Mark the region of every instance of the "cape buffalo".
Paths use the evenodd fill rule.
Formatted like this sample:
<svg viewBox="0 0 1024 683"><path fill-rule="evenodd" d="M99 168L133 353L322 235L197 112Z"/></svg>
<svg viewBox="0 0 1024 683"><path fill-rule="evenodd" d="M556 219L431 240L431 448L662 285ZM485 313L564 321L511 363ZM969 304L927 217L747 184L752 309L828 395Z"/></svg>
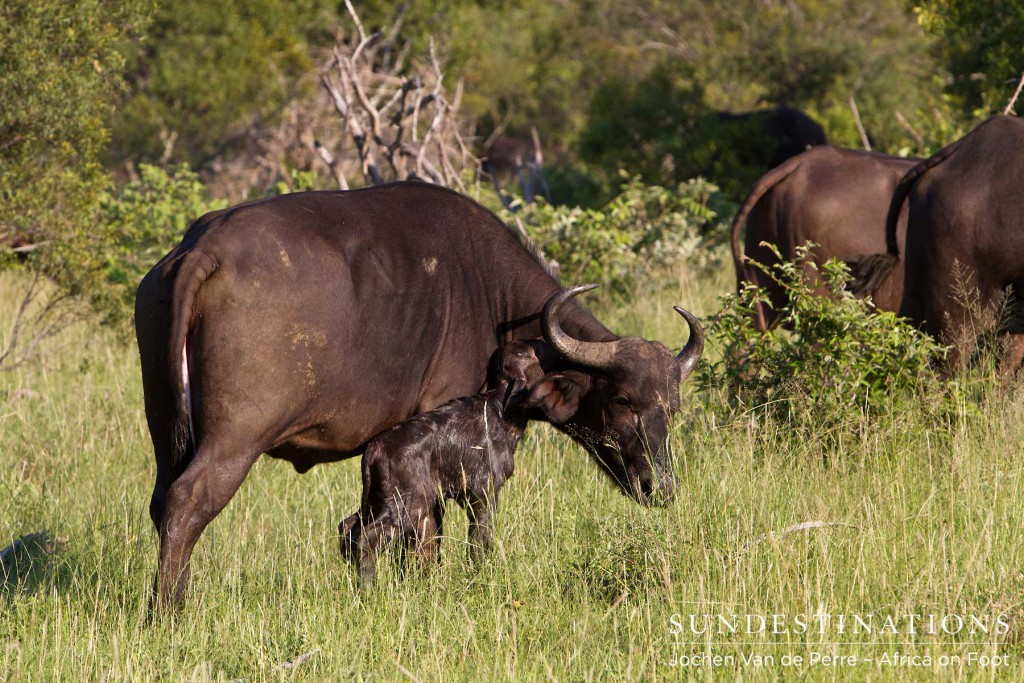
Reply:
<svg viewBox="0 0 1024 683"><path fill-rule="evenodd" d="M741 147L741 160L763 167L774 167L814 146L824 145L828 142L824 127L802 111L788 107L775 107L777 108L740 113L718 112L718 121L724 124L753 123L763 130L764 139L770 141L770 146L754 153L754 146L744 153Z"/></svg>
<svg viewBox="0 0 1024 683"><path fill-rule="evenodd" d="M469 543L471 558L478 561L490 545L492 518L502 486L513 475L515 451L526 427L528 390L544 376L537 354L527 341L514 340L498 351L500 368L497 386L483 393L455 399L427 413L421 413L381 433L369 443L362 460L363 489L360 510L338 525L342 554L358 565L360 577L367 584L374 579L377 553L383 546L402 539L426 563L437 557L446 500L454 500L466 509L469 520Z"/></svg>
<svg viewBox="0 0 1024 683"><path fill-rule="evenodd" d="M957 371L971 352L983 322L977 315L987 316L997 307L1007 286L1016 294L1024 289L1024 121L1014 117L996 116L980 124L971 133L914 166L901 181L893 196L887 226L888 250L865 267L865 281L886 277L887 272L903 267L903 295L899 314L943 342L953 344L946 361L946 371ZM1006 331L1017 332L1004 348L1001 364L1006 371L1018 367L1024 348L1024 339L1012 325ZM904 250L893 237L898 226L894 217L906 204L910 207Z"/></svg>
<svg viewBox="0 0 1024 683"><path fill-rule="evenodd" d="M481 170L491 177L495 190L504 203L509 206L511 201L502 190L501 181L504 178L514 177L518 182L523 199L527 203L532 203L538 194L551 203L550 191L543 170L544 163L542 150L537 130L533 129L531 138L500 135L487 146L481 159Z"/></svg>
<svg viewBox="0 0 1024 683"><path fill-rule="evenodd" d="M844 258L880 252L886 248L886 219L892 194L900 179L918 160L829 146L818 146L790 159L767 173L755 185L739 210L731 228L731 244L739 289L750 281L768 291L771 306L766 310L758 303L755 325L762 333L775 323L778 310L788 302L782 288L756 268L745 263L745 257L770 267L779 262L771 250L760 243L765 242L776 245L784 260L793 260L796 247L809 241L819 245L812 251L814 263L820 265L832 258ZM901 273L891 272L859 290L862 294L871 294L876 308L897 311L902 293ZM906 211L899 216L896 237L901 243L905 235ZM740 230L746 224L745 243L741 251Z"/></svg>
<svg viewBox="0 0 1024 683"><path fill-rule="evenodd" d="M413 415L483 389L492 352L509 340L543 337L556 353L555 371L541 379L537 410L582 445L624 492L645 505L666 500L673 495L673 474L666 443L670 417L679 407L678 385L692 370L703 350L703 330L692 314L677 308L690 328L690 339L677 357L661 343L615 335L572 299L587 286L563 291L496 216L466 197L423 183L407 182L348 192L306 192L265 199L208 214L191 226L181 242L143 278L136 301L136 330L141 359L146 412L158 470L149 512L161 536L156 589L157 604L176 603L188 583L190 553L204 528L230 500L261 453L288 460L302 473L319 463L360 455L371 437Z"/></svg>

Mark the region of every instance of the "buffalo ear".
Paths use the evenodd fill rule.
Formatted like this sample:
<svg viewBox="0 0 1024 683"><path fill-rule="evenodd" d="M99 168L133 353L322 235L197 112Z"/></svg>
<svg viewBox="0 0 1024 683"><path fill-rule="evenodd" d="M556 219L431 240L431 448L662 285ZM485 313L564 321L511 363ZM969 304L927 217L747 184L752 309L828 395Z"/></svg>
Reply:
<svg viewBox="0 0 1024 683"><path fill-rule="evenodd" d="M538 410L544 415L545 419L553 424L562 424L572 418L577 412L581 398L589 388L590 378L586 375L573 371L548 374L531 389L523 407L528 409L533 408Z"/></svg>
<svg viewBox="0 0 1024 683"><path fill-rule="evenodd" d="M508 410L516 406L522 402L527 388L527 381L524 375L520 377L503 377L502 382L505 386L503 401L503 409Z"/></svg>

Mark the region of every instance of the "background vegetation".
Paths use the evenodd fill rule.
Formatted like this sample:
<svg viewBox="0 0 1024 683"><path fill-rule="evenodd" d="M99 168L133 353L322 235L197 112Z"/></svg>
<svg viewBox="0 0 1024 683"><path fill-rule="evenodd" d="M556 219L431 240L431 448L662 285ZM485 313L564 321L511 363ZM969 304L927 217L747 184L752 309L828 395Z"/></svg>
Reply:
<svg viewBox="0 0 1024 683"><path fill-rule="evenodd" d="M720 2L643 0L616 2L421 0L403 5L383 0L358 3L368 30L398 22L414 53L425 55L431 36L445 62L448 81L465 83L461 115L480 143L497 131L525 135L535 126L544 142L555 203L599 209L617 194L622 171L649 184L673 187L700 174L718 184L734 202L764 169L747 147L767 144L758 131L719 123L717 113L790 105L820 120L835 143L858 147L854 103L874 148L896 153L927 153L946 143L1006 101L1021 70L1016 36L1024 25L1024 6L1015 0L995 4L923 0L817 0ZM329 106L316 74L337 35L351 36L345 1L323 0L200 3L189 0L121 0L77 3L13 0L0 9L0 89L6 102L0 120L0 249L46 244L32 254L32 263L70 292L103 301L111 268L105 244L133 241L103 217L104 206L129 183L149 182L139 170L144 163L170 170L186 163L204 185L205 202L236 202L285 188L333 187L333 177L310 149L311 135L331 135L341 122L322 119ZM188 202L169 214L195 217Z"/></svg>
<svg viewBox="0 0 1024 683"><path fill-rule="evenodd" d="M368 30L399 20L415 59L427 59L431 36L446 65L446 83L463 80L462 124L482 141L496 131L526 136L536 126L544 142L553 199L500 214L523 227L560 264L565 282L600 281L597 314L617 331L682 344L677 302L702 315L712 334L707 359L685 391L673 437L680 495L668 509L642 510L620 497L570 441L541 425L530 431L502 506L496 555L479 570L464 561L465 521L453 509L441 567L427 577L386 571L372 591L360 594L338 553L334 528L358 501L358 463L340 463L298 477L280 462L263 461L204 537L195 555L195 594L174 620L149 622L146 610L157 542L146 513L153 474L130 318L136 282L200 214L239 201L287 191L335 187L308 137L338 132L317 76L340 30L351 37L344 0L194 2L13 0L0 4L0 439L0 546L40 531L0 563L0 680L461 679L630 679L712 677L715 672L668 670L674 646L667 622L674 612L938 611L1009 614L1013 630L997 650L1015 657L1007 679L1024 679L1021 660L1022 470L1006 445L1021 441L1024 398L1016 383L999 384L984 357L958 381L940 385L929 364L943 349L891 316L873 315L841 291L842 266L829 264L820 275L834 284L832 298L812 298L799 268L787 264L774 274L791 292L790 331L761 337L749 325L755 289L737 293L722 237L739 199L762 169L743 162L754 132L721 127L717 113L793 105L817 118L835 143L859 147L854 102L873 147L895 153L928 154L1005 105L1019 77L1024 4L918 0L663 1L419 0L403 8L384 0L358 3ZM805 679L991 678L991 670L809 669ZM911 641L899 635L880 645L860 641L835 653L959 653L969 646L944 637ZM812 639L771 640L762 644L799 654L818 649ZM840 525L791 534L770 534L811 519ZM497 210L502 204L485 183L475 185L476 198ZM313 650L317 653L295 669L280 665Z"/></svg>
<svg viewBox="0 0 1024 683"><path fill-rule="evenodd" d="M385 0L358 3L368 31L400 21L401 34L422 57L432 36L446 64L448 83L465 82L461 116L480 144L497 131L526 136L536 126L544 142L555 203L599 209L617 195L622 173L668 188L702 174L736 202L764 169L748 147L766 144L759 131L721 125L716 114L785 105L802 109L823 123L836 144L860 146L851 106L855 104L874 148L896 153L924 153L935 150L1005 103L1020 72L1018 30L1024 28L1024 7L1016 0L999 3L916 0L816 0L723 2L642 0L588 2L424 0L401 5ZM337 35L351 35L344 0L194 2L190 0L121 0L75 3L15 0L0 7L0 89L7 103L0 115L0 251L44 245L31 253L31 264L71 292L97 302L112 300L103 289L121 267L110 265L110 244L132 245L125 221L112 226L102 212L128 183L150 183L140 170L144 164L197 173L205 203L234 202L285 189L334 187L332 175L311 150L312 135L332 135L342 122L323 118L330 107L316 75ZM167 225L135 229L150 235L163 229L168 247L180 232ZM162 213L195 218L193 202ZM112 323L121 313L102 311Z"/></svg>

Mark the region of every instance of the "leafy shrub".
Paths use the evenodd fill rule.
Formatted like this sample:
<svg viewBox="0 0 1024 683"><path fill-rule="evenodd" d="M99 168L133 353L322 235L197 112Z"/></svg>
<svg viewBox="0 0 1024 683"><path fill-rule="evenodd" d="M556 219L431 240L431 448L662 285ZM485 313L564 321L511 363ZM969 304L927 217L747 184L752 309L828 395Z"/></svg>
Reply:
<svg viewBox="0 0 1024 683"><path fill-rule="evenodd" d="M95 290L87 293L107 323L122 327L131 321L136 288L140 280L157 261L179 241L190 224L201 215L224 206L222 201L207 201L204 187L197 175L184 165L165 170L160 167L142 164L139 168L139 179L128 184L119 192L106 194L101 201L99 233L103 242L101 252L104 258L102 284Z"/></svg>
<svg viewBox="0 0 1024 683"><path fill-rule="evenodd" d="M915 396L934 386L938 379L932 368L932 361L943 354L943 347L890 312L875 311L869 300L857 299L844 288L850 273L844 264L833 259L819 268L807 259L812 244L797 248L797 258L787 263L771 244L780 262L771 268L755 262L751 263L781 287L789 301L779 312L779 324L792 331L763 334L755 330L753 322L757 304L770 305L766 291L753 285L723 297L723 306L711 325L711 333L727 349L722 360L704 365L702 372L704 385L741 387L743 401L786 419L834 420L850 413L867 414L885 409L901 396ZM823 285L828 295L822 296L817 286Z"/></svg>
<svg viewBox="0 0 1024 683"><path fill-rule="evenodd" d="M32 265L62 283L61 261L49 255L49 244L74 237L90 228L97 200L108 179L98 161L109 134L104 123L123 84L121 76L124 66L123 45L135 41L144 19L146 3L129 0L122 2L65 2L54 0L5 0L0 5L0 139L0 247L34 244L40 248L32 254Z"/></svg>
<svg viewBox="0 0 1024 683"><path fill-rule="evenodd" d="M689 180L673 188L643 185L638 178L631 178L622 187L620 193L601 209L574 207L556 207L540 202L523 207L517 215L524 221L529 232L548 257L558 261L565 283L586 281L600 283L620 292L628 291L638 275L659 267L670 267L683 262L706 258L707 251L697 248L702 244L701 227L717 218L710 205L718 188L702 179Z"/></svg>
<svg viewBox="0 0 1024 683"><path fill-rule="evenodd" d="M612 179L620 167L640 175L647 183L671 183L706 173L711 164L713 151L705 130L717 117L706 101L705 89L690 66L671 61L658 63L643 79L621 78L611 79L597 90L591 102L586 124L577 146L581 159L606 173Z"/></svg>
<svg viewBox="0 0 1024 683"><path fill-rule="evenodd" d="M615 195L615 187L609 184L606 174L595 168L579 161L557 160L553 163L545 164L544 174L549 186L552 204L566 206L578 206L588 208L599 208Z"/></svg>

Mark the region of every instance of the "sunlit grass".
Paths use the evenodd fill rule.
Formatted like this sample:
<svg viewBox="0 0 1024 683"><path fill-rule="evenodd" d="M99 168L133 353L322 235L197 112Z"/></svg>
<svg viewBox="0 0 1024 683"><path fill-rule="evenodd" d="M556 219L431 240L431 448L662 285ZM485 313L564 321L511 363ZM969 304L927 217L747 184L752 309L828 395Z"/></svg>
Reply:
<svg viewBox="0 0 1024 683"><path fill-rule="evenodd" d="M155 566L156 536L146 513L154 473L135 351L82 326L64 332L65 348L41 365L0 376L0 548L28 533L47 530L49 541L22 554L0 593L0 680L549 680L773 678L907 680L990 678L994 671L977 668L780 668L672 669L671 616L678 613L881 613L919 611L1010 615L1013 631L998 651L1013 654L1012 666L997 673L1007 680L1024 678L1017 638L1024 582L1023 463L1017 450L1024 437L1024 399L1016 392L993 393L980 404L964 402L958 414L937 422L904 405L877 426L822 443L791 438L785 426L742 416L724 421L688 386L673 438L679 482L677 500L665 509L643 510L622 497L568 439L541 425L532 427L518 453L516 475L503 490L494 553L481 568L466 562L464 514L450 506L440 566L428 576L382 564L377 584L364 594L337 551L336 524L358 505L358 461L319 467L300 477L285 463L264 458L196 547L193 592L178 616L149 622L146 607ZM660 339L676 349L685 341L685 324L670 308L677 302L704 316L716 309L715 297L733 286L727 267L714 276L680 276L667 285L642 286L631 306L598 301L602 319L617 331ZM820 647L813 636L754 636L762 644L730 651L880 655L882 651L960 653L970 650L947 637L882 636L887 644ZM850 525L765 537L766 533L812 519ZM9 318L11 275L0 276L0 322ZM315 649L319 652L293 670L279 665Z"/></svg>

